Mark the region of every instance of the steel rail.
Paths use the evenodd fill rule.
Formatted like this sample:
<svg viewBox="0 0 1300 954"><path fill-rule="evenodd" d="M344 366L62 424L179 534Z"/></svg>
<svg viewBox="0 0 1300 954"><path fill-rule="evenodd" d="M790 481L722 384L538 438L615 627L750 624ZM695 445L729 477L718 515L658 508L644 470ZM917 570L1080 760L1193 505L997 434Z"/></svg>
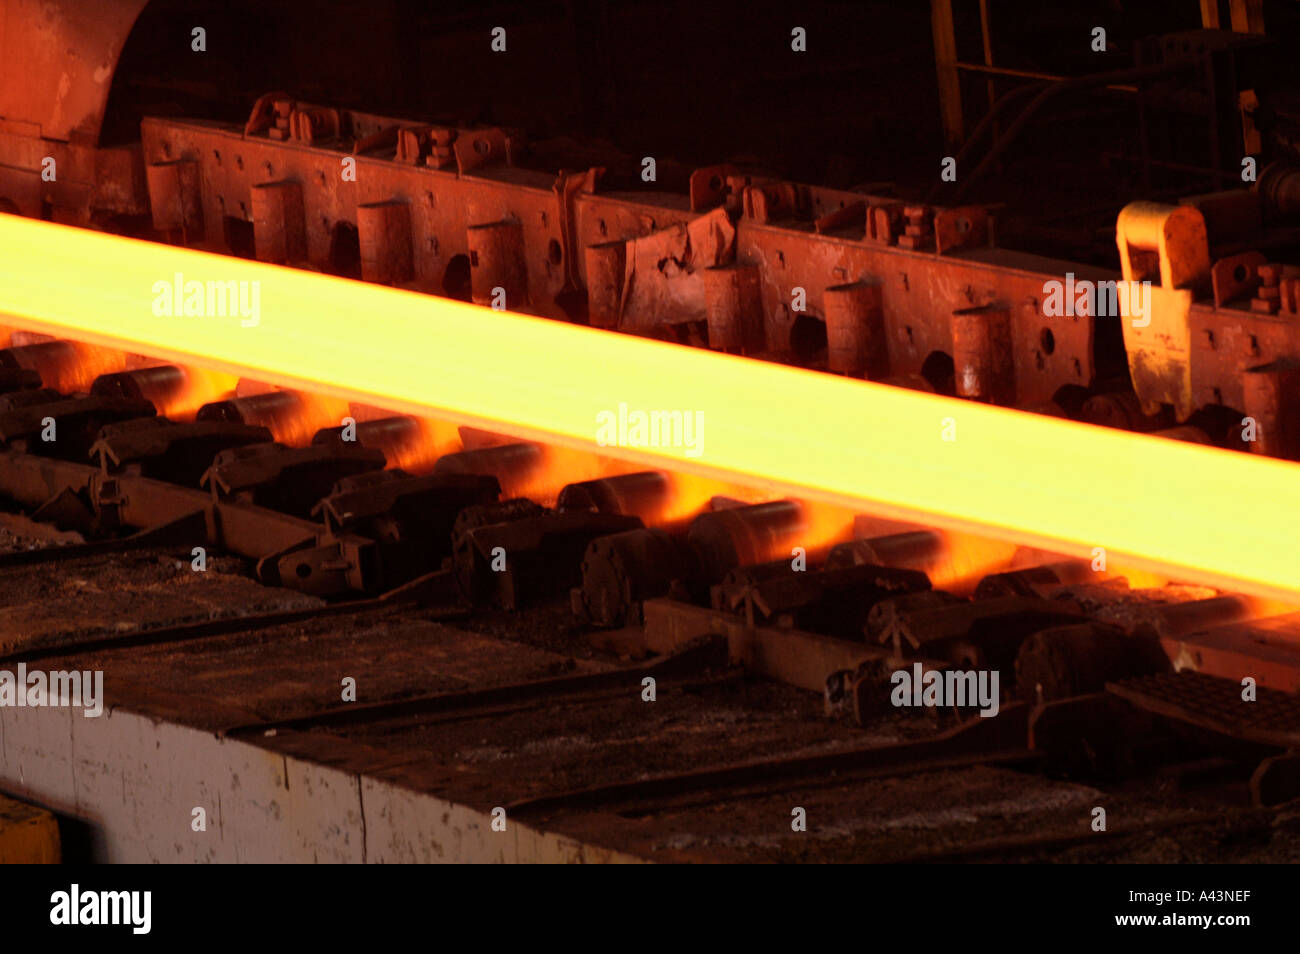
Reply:
<svg viewBox="0 0 1300 954"><path fill-rule="evenodd" d="M525 437L593 450L650 465L749 483L763 488L946 527L970 530L1085 557L1104 547L1108 559L1186 579L1293 602L1300 598L1300 464L1134 434L475 306L412 292L0 214L0 311L23 327L413 413L441 417ZM171 285L179 274L184 282L258 282L259 321L245 328L237 317L167 316L155 284ZM620 416L620 405L632 412L680 411L702 422L698 445L634 446L630 431L621 446L600 446L600 414Z"/></svg>

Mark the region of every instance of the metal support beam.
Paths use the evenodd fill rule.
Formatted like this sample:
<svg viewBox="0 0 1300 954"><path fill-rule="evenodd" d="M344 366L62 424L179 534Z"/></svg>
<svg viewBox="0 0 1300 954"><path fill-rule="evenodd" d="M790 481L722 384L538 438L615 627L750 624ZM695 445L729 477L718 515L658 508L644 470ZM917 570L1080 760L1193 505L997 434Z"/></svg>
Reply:
<svg viewBox="0 0 1300 954"><path fill-rule="evenodd" d="M1220 29L1220 21L1218 5L1218 0L1200 0L1200 5L1203 29Z"/></svg>
<svg viewBox="0 0 1300 954"><path fill-rule="evenodd" d="M932 27L942 121L947 145L951 148L959 147L964 137L963 120L955 32L951 0L931 0Z"/></svg>
<svg viewBox="0 0 1300 954"><path fill-rule="evenodd" d="M1231 25L1233 32L1264 35L1265 31L1263 15L1264 0L1230 0L1230 9Z"/></svg>

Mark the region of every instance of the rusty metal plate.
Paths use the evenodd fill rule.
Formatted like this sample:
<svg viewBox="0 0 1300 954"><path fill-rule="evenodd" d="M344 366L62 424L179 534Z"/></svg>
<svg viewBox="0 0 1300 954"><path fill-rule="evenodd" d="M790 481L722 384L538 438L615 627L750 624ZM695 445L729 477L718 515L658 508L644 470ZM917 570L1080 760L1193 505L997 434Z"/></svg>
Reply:
<svg viewBox="0 0 1300 954"><path fill-rule="evenodd" d="M403 164L386 154L352 154L349 142L333 141L322 144L285 143L258 136L245 138L238 127L147 118L142 124L145 162L155 164L185 157L199 162L206 243L212 248L229 249L232 230L252 226L252 188L258 184L287 179L301 183L308 263L314 268L337 271L340 242L348 241L343 230L358 228L358 206L395 201L405 204L409 220L415 289L436 294L455 294L458 269L468 281L471 266L468 227L511 220L521 224L529 304L525 310L551 318L569 317L555 301L570 280L564 223L567 218L552 175L501 165L481 166L463 177L452 171ZM355 179L344 179L344 159L355 158Z"/></svg>
<svg viewBox="0 0 1300 954"><path fill-rule="evenodd" d="M133 26L148 0L98 0L93 4L74 0L12 0L6 4L4 28L0 32L0 116L40 126L40 134L48 139L67 140L76 134L91 142L97 140L118 58Z"/></svg>

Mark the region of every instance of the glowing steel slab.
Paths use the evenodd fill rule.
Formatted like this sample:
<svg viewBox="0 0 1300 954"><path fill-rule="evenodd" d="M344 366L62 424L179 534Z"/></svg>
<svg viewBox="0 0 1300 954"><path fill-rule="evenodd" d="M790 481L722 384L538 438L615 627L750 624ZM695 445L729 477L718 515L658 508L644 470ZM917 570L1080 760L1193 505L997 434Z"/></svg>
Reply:
<svg viewBox="0 0 1300 954"><path fill-rule="evenodd" d="M1099 546L1113 559L1207 583L1289 600L1300 596L1300 464L1120 432L518 315L384 287L0 215L0 309L26 327L419 414L442 416L523 436L594 448L603 414L676 410L701 415L699 454L692 446L604 447L603 452L653 465L744 481L783 492L964 529L995 530L999 536L1087 557ZM178 273L184 282L259 282L259 321L245 328L238 317L171 317L154 313Z"/></svg>

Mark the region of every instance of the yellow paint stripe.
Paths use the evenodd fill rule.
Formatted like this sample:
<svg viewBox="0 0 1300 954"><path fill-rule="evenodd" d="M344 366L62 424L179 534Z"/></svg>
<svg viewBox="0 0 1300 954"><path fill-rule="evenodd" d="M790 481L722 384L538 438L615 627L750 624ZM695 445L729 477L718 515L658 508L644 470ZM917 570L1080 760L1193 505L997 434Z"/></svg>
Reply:
<svg viewBox="0 0 1300 954"><path fill-rule="evenodd" d="M1193 580L1284 599L1300 597L1298 464L1136 435L477 307L400 290L0 215L0 311L20 316L23 326L411 412L440 416L573 446L594 447L600 412L678 410L702 415L702 454L685 447L603 448L605 452L641 462L749 482L776 491L996 535L1084 556L1103 546L1109 558ZM237 318L156 316L154 283L172 283L177 272L186 280L260 282L260 322L243 328ZM955 427L955 440L943 439L946 419Z"/></svg>

